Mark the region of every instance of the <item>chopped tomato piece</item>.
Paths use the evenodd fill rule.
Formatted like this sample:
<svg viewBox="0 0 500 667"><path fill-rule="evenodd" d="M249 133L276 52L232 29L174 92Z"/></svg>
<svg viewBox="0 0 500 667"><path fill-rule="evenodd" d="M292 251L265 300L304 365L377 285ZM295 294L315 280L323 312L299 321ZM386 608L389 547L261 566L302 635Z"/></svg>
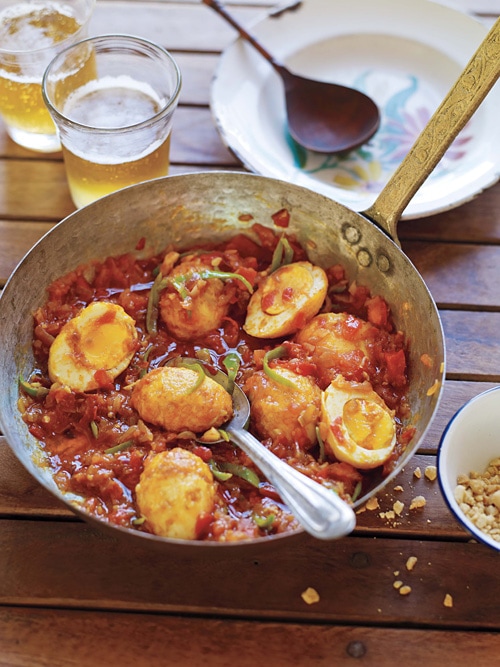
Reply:
<svg viewBox="0 0 500 667"><path fill-rule="evenodd" d="M386 328L388 323L388 307L384 299L379 296L376 296L366 302L368 319L373 324L382 328Z"/></svg>
<svg viewBox="0 0 500 667"><path fill-rule="evenodd" d="M111 389L114 387L113 378L109 375L107 371L101 370L97 370L94 374L95 380L99 386L103 389Z"/></svg>
<svg viewBox="0 0 500 667"><path fill-rule="evenodd" d="M387 368L388 381L397 386L402 386L407 383L405 374L406 370L406 359L404 351L403 349L393 352L387 352L385 356Z"/></svg>
<svg viewBox="0 0 500 667"><path fill-rule="evenodd" d="M275 225L282 228L288 228L290 221L290 214L287 209L283 208L271 216L273 220Z"/></svg>

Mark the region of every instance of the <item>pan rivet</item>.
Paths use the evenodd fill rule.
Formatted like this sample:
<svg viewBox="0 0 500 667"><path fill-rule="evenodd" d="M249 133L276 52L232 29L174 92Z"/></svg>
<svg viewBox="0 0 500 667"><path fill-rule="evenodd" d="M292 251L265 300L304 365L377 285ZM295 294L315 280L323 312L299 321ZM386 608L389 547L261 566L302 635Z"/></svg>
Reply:
<svg viewBox="0 0 500 667"><path fill-rule="evenodd" d="M387 256L383 255L379 255L377 259L377 265L380 271L384 273L389 271L391 266L390 261Z"/></svg>
<svg viewBox="0 0 500 667"><path fill-rule="evenodd" d="M372 257L370 253L366 249L362 249L358 252L357 257L357 259L359 264L364 267L368 267L371 265L372 261Z"/></svg>
<svg viewBox="0 0 500 667"><path fill-rule="evenodd" d="M349 224L344 224L342 228L342 232L345 239L349 244L353 245L359 242L361 238L361 234L359 230L355 227Z"/></svg>

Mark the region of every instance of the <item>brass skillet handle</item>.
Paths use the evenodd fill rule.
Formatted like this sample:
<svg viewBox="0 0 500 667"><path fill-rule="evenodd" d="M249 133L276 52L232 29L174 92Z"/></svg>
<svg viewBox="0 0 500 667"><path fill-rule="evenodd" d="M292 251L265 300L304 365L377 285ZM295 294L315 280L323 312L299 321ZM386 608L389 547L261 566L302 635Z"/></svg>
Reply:
<svg viewBox="0 0 500 667"><path fill-rule="evenodd" d="M500 71L500 20L498 18L462 73L415 142L410 150L372 206L362 213L374 221L388 233L398 245L397 225L402 213L414 195L436 166L458 134L470 119L499 77Z"/></svg>

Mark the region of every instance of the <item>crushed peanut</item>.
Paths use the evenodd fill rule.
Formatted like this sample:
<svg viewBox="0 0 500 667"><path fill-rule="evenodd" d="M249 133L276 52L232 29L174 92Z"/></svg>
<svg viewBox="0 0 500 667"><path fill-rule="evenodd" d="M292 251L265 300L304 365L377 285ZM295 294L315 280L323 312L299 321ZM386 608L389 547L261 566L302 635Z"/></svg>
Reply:
<svg viewBox="0 0 500 667"><path fill-rule="evenodd" d="M394 487L394 491L401 492L404 490L402 485L398 485Z"/></svg>
<svg viewBox="0 0 500 667"><path fill-rule="evenodd" d="M452 597L448 592L445 596L443 603L444 606L449 608L453 607L453 599Z"/></svg>
<svg viewBox="0 0 500 667"><path fill-rule="evenodd" d="M313 604L319 602L320 598L319 594L318 593L314 588L310 587L308 587L301 595L302 598L306 604Z"/></svg>
<svg viewBox="0 0 500 667"><path fill-rule="evenodd" d="M437 467L434 465L430 465L426 467L424 472L425 476L428 480L433 481L436 479L437 475Z"/></svg>
<svg viewBox="0 0 500 667"><path fill-rule="evenodd" d="M379 503L378 499L375 495L374 497L368 499L366 503L366 508L369 510L374 510L378 508L379 507Z"/></svg>
<svg viewBox="0 0 500 667"><path fill-rule="evenodd" d="M393 582L393 586L396 590L400 589L403 585L403 582L399 580L397 580Z"/></svg>
<svg viewBox="0 0 500 667"><path fill-rule="evenodd" d="M413 475L418 479L422 478L421 477L421 471L420 467L418 467L414 470Z"/></svg>
<svg viewBox="0 0 500 667"><path fill-rule="evenodd" d="M399 516L400 516L404 508L404 502L403 504L400 500L394 502L393 507L394 513Z"/></svg>
<svg viewBox="0 0 500 667"><path fill-rule="evenodd" d="M477 528L500 543L500 456L490 461L485 473L472 472L468 475L458 475L457 485L454 491L454 497L465 516L471 520Z"/></svg>
<svg viewBox="0 0 500 667"><path fill-rule="evenodd" d="M413 556L411 556L407 559L406 566L407 570L412 571L417 561L417 557Z"/></svg>
<svg viewBox="0 0 500 667"><path fill-rule="evenodd" d="M412 590L410 586L408 585L404 585L400 587L399 590L400 595L407 595L412 592L410 591Z"/></svg>
<svg viewBox="0 0 500 667"><path fill-rule="evenodd" d="M413 499L412 500L410 504L410 510L421 508L425 506L426 504L426 500L423 496L419 495L421 496L417 496Z"/></svg>

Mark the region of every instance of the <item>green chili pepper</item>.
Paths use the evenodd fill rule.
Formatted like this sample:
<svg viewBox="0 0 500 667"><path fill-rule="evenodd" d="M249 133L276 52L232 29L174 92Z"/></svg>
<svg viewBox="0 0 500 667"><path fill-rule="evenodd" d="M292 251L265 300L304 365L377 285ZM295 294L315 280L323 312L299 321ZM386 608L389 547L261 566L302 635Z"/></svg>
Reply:
<svg viewBox="0 0 500 667"><path fill-rule="evenodd" d="M362 488L362 483L360 480L356 485L356 486L351 498L352 502L354 502L359 496L361 492Z"/></svg>
<svg viewBox="0 0 500 667"><path fill-rule="evenodd" d="M319 453L318 460L321 464L322 463L324 462L326 458L325 449L324 443L320 433L320 429L317 425L315 429L319 447Z"/></svg>
<svg viewBox="0 0 500 667"><path fill-rule="evenodd" d="M288 387L298 389L297 385L292 381L282 375L277 370L269 368L269 362L274 359L280 358L286 350L285 346L280 346L265 353L263 360L263 369L267 376L274 381Z"/></svg>
<svg viewBox="0 0 500 667"><path fill-rule="evenodd" d="M347 288L346 285L340 284L338 285L334 285L329 288L328 291L329 294L339 294L345 292Z"/></svg>
<svg viewBox="0 0 500 667"><path fill-rule="evenodd" d="M210 253L212 251L210 251L206 249L201 248L197 249L187 250L179 254L179 258L184 258L190 256L197 256Z"/></svg>
<svg viewBox="0 0 500 667"><path fill-rule="evenodd" d="M99 434L99 431L97 423L93 420L90 423L90 427L92 434L95 439L97 439Z"/></svg>
<svg viewBox="0 0 500 667"><path fill-rule="evenodd" d="M212 358L210 354L210 351L206 348L201 348L195 351L195 357L201 361L206 363L210 363L212 362Z"/></svg>
<svg viewBox="0 0 500 667"><path fill-rule="evenodd" d="M187 390L183 395L189 395L193 393L203 382L206 376L204 369L202 365L197 363L184 362L180 359L176 366L190 369L196 371L198 375L194 385Z"/></svg>
<svg viewBox="0 0 500 667"><path fill-rule="evenodd" d="M26 381L20 376L18 381L19 385L25 393L32 397L37 398L42 398L46 396L49 392L48 388L44 387L38 383L31 383Z"/></svg>
<svg viewBox="0 0 500 667"><path fill-rule="evenodd" d="M284 264L290 264L293 260L294 252L287 238L285 237L281 237L283 238L284 250Z"/></svg>
<svg viewBox="0 0 500 667"><path fill-rule="evenodd" d="M208 465L214 477L220 481L226 481L234 475L230 472L225 472L220 469L214 459L210 459L208 462Z"/></svg>
<svg viewBox="0 0 500 667"><path fill-rule="evenodd" d="M232 279L239 280L246 288L251 295L253 292L253 288L250 282L243 276L237 273L231 272L225 272L213 269L205 269L200 272L200 277L204 279L217 278L223 280L228 280Z"/></svg>
<svg viewBox="0 0 500 667"><path fill-rule="evenodd" d="M160 271L155 279L151 288L148 300L146 318L146 328L149 334L157 334L157 329L158 307L160 293L168 285L168 279L163 277Z"/></svg>
<svg viewBox="0 0 500 667"><path fill-rule="evenodd" d="M148 361L149 355L153 347L152 345L149 345L141 356L141 361L145 363ZM142 378L147 374L148 370L147 368L142 368L139 374L139 378Z"/></svg>
<svg viewBox="0 0 500 667"><path fill-rule="evenodd" d="M229 472L237 476L246 481L255 487L258 488L260 484L259 478L255 472L247 467L240 464L228 462L221 462L219 465L219 469L225 472Z"/></svg>
<svg viewBox="0 0 500 667"><path fill-rule="evenodd" d="M107 454L113 454L117 453L126 449L132 445L134 441L132 440L128 440L117 445L105 450L104 453Z"/></svg>
<svg viewBox="0 0 500 667"><path fill-rule="evenodd" d="M218 429L219 435L220 433L221 438L227 442L230 442L230 437L226 431L222 429Z"/></svg>
<svg viewBox="0 0 500 667"><path fill-rule="evenodd" d="M239 356L235 353L230 353L223 359L223 364L227 372L229 381L227 389L228 393L232 394L234 389L234 385L237 374L240 367L240 360Z"/></svg>
<svg viewBox="0 0 500 667"><path fill-rule="evenodd" d="M283 245L281 242L281 237L277 244L275 248L272 256L272 260L270 266L268 270L269 274L270 274L277 270L281 265L283 257L284 249Z"/></svg>
<svg viewBox="0 0 500 667"><path fill-rule="evenodd" d="M215 269L201 269L197 274L201 279L206 280L213 278L224 280L236 279L243 283L244 285L251 294L253 293L253 288L250 282L243 276L237 273L220 271ZM174 286L180 294L181 284L183 284L193 277L194 273L189 275L180 275L175 277L175 282Z"/></svg>
<svg viewBox="0 0 500 667"><path fill-rule="evenodd" d="M143 525L146 520L145 517L137 517L132 520L132 524L135 526L139 526Z"/></svg>
<svg viewBox="0 0 500 667"><path fill-rule="evenodd" d="M271 527L275 520L276 516L272 513L266 516L262 516L254 514L253 519L255 523L259 528L263 529L267 529Z"/></svg>
<svg viewBox="0 0 500 667"><path fill-rule="evenodd" d="M178 293L182 300L185 300L190 296L185 285L187 281L191 276L183 275L178 276L174 276L170 281L171 284Z"/></svg>
<svg viewBox="0 0 500 667"><path fill-rule="evenodd" d="M273 253L271 264L269 268L269 274L273 273L277 269L292 262L294 253L287 238L283 234L280 238Z"/></svg>

